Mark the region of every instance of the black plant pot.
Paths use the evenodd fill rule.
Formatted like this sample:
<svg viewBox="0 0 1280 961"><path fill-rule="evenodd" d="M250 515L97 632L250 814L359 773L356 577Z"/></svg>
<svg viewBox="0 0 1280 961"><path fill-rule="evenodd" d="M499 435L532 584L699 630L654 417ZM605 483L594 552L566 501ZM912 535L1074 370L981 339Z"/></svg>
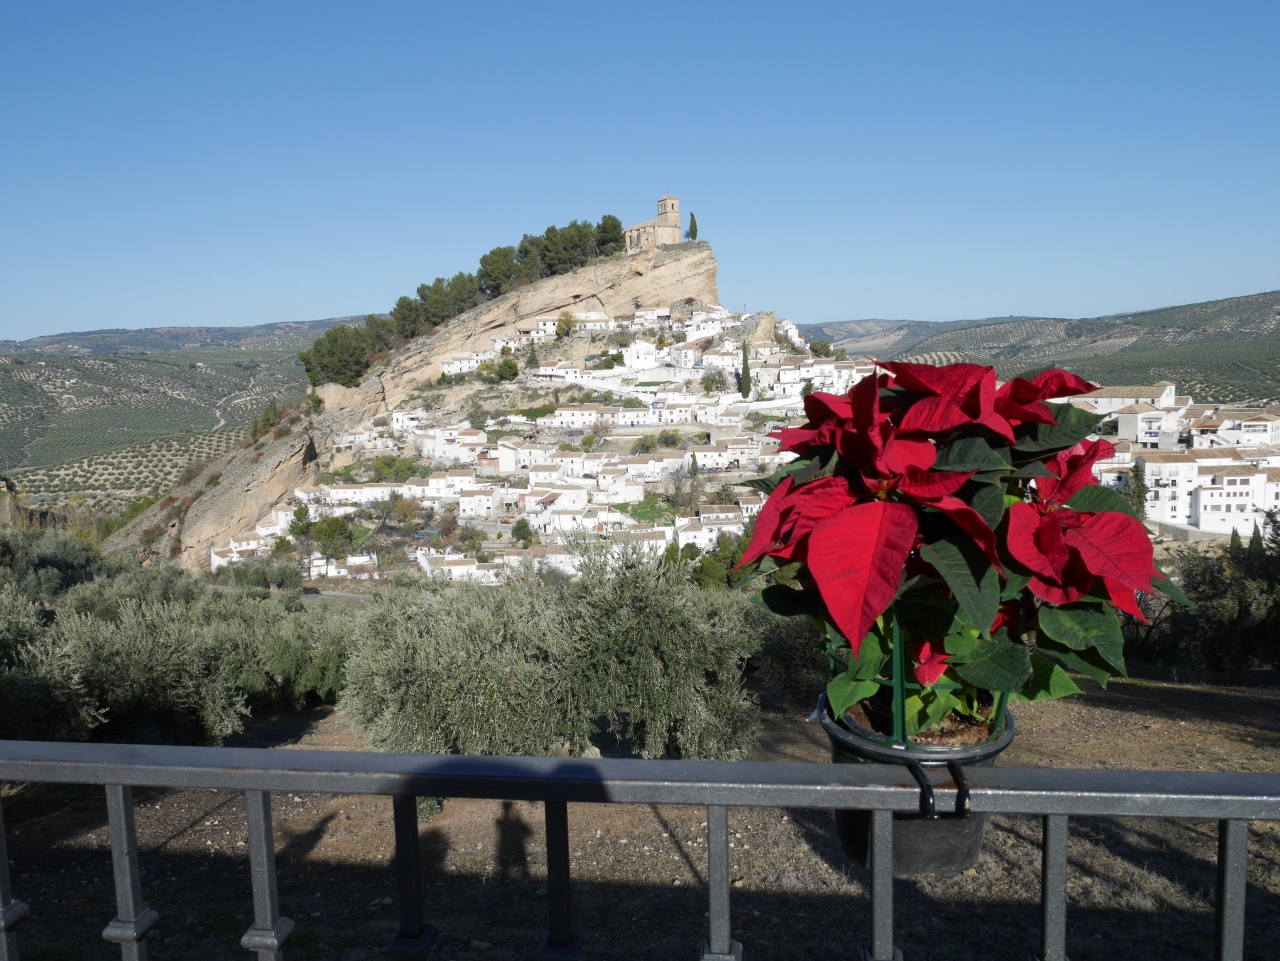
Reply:
<svg viewBox="0 0 1280 961"><path fill-rule="evenodd" d="M933 820L916 813L898 812L894 814L894 878L905 878L925 874L953 876L975 865L980 855L987 819L986 815L969 813L965 818L943 813ZM818 717L831 743L833 763L889 763L903 765L908 757L907 752L890 746L885 738L847 718L834 719L825 693L819 698ZM1008 747L1014 737L1014 720L1007 712L1004 730L993 740L982 744L959 748L924 746L910 752L909 757L925 768L945 766L949 760L963 766L994 766L998 755ZM871 817L869 810L842 810L834 811L838 837L845 855L867 867L869 863Z"/></svg>

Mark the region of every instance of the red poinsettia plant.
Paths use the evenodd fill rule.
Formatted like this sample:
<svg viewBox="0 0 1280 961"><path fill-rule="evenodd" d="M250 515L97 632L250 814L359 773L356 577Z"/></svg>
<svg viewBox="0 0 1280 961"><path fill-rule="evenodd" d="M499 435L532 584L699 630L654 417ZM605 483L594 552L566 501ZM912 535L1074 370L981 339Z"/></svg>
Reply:
<svg viewBox="0 0 1280 961"><path fill-rule="evenodd" d="M901 743L955 715L999 735L1009 698L1050 699L1078 692L1069 670L1104 682L1125 669L1118 611L1142 618L1135 593L1159 591L1184 602L1179 590L1154 567L1151 540L1124 495L1097 484L1092 465L1114 453L1111 443L1089 438L1100 418L1061 400L1096 388L1067 370L1047 369L1020 375L998 387L995 369L971 364L931 365L882 362L883 373L863 379L843 397L815 392L804 399L809 423L774 434L797 459L754 486L769 493L742 561L763 573L785 569L791 576L762 590L758 602L777 613L807 616L820 628L838 671L826 691L835 718L867 699L892 697L893 738Z"/></svg>

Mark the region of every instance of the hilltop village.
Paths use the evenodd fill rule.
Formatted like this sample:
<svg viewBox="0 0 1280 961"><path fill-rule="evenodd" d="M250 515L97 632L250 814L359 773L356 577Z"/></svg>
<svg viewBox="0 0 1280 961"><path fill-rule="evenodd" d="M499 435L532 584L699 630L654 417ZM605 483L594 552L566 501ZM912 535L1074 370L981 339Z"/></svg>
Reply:
<svg viewBox="0 0 1280 961"><path fill-rule="evenodd" d="M248 557L306 549L301 563L306 576L377 578L406 565L448 578L495 583L510 569L527 565L574 574L586 543L628 544L649 554L731 555L763 501L745 481L768 474L790 460L774 439L778 428L804 423L804 397L816 391L840 394L879 370L875 360L804 339L797 325L770 312L736 313L716 302L715 261L707 245L682 241L679 199L668 195L657 200L658 218L625 229L625 248L594 268L519 287L434 332L384 369L373 368L356 389L325 384L320 394L343 412L324 439L325 460L260 501L253 526L210 537L207 558L213 572ZM1103 417L1097 432L1115 445L1114 456L1094 466L1100 481L1143 504L1151 537L1185 541L1250 535L1280 503L1280 407L1244 408L1196 403L1169 381L1143 386L1104 387L1069 402Z"/></svg>
<svg viewBox="0 0 1280 961"><path fill-rule="evenodd" d="M790 321L731 313L718 305L678 304L616 318L584 314L537 318L510 335L495 336L489 349L443 359L441 380L459 383L489 375L507 358L519 358L523 387L549 395L546 406L438 425L432 408L407 404L336 437L336 455L353 477L363 464L391 461L428 468L419 476L374 481L336 480L297 488L257 524L210 551L213 571L241 559L268 554L303 520L312 524L334 516L391 517L397 503L429 520L414 535L410 556L422 570L448 578L495 583L510 569L529 563L573 575L584 539L635 545L653 555L673 548L695 557L743 535L763 500L738 482L771 472L791 459L770 435L781 427L803 423L803 397L814 391L841 393L878 369L873 359L830 356L827 344L807 344ZM1123 490L1144 474L1147 523L1154 537L1184 540L1248 537L1267 509L1280 508L1280 407L1243 408L1198 404L1165 381L1154 385L1105 387L1070 402L1105 417L1097 433L1115 444L1115 455L1094 467L1102 483ZM375 549L334 557L316 551L305 563L308 576L377 578L385 568ZM474 534L469 543L445 545L439 535L462 525ZM576 347L597 349L586 361L556 360Z"/></svg>

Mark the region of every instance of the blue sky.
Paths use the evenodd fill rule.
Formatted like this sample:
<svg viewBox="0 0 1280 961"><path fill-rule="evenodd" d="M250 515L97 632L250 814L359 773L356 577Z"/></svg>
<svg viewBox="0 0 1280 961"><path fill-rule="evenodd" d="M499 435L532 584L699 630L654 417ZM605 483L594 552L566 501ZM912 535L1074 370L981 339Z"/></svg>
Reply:
<svg viewBox="0 0 1280 961"><path fill-rule="evenodd" d="M775 4L267 4L0 4L0 336L18 338L69 330L185 324L247 324L382 311L422 281L474 267L479 254L555 223L616 213L626 224L652 217L660 194L677 194L719 256L721 301L732 308L775 309L802 324L871 317L937 320L1013 314L1084 316L1280 289L1280 102L1280 8L1273 4L905 3Z"/></svg>

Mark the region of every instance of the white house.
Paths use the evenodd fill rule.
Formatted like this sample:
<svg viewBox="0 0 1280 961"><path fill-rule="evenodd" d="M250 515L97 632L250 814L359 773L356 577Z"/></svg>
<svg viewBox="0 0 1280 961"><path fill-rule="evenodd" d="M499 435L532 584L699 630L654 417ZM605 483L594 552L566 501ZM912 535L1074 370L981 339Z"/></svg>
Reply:
<svg viewBox="0 0 1280 961"><path fill-rule="evenodd" d="M1160 409L1176 406L1176 391L1174 383L1163 381L1154 385L1144 386L1126 386L1104 387L1073 399L1073 402L1086 402L1099 414L1109 415L1129 406L1145 403Z"/></svg>
<svg viewBox="0 0 1280 961"><path fill-rule="evenodd" d="M1264 527L1265 519L1263 513L1268 475L1266 470L1242 465L1201 468L1201 485L1191 495L1191 526L1207 531L1230 533L1233 529L1243 537L1249 537L1255 524Z"/></svg>
<svg viewBox="0 0 1280 961"><path fill-rule="evenodd" d="M637 338L630 346L622 348L621 352L624 364L627 368L634 370L652 369L658 367L658 349L654 344Z"/></svg>

